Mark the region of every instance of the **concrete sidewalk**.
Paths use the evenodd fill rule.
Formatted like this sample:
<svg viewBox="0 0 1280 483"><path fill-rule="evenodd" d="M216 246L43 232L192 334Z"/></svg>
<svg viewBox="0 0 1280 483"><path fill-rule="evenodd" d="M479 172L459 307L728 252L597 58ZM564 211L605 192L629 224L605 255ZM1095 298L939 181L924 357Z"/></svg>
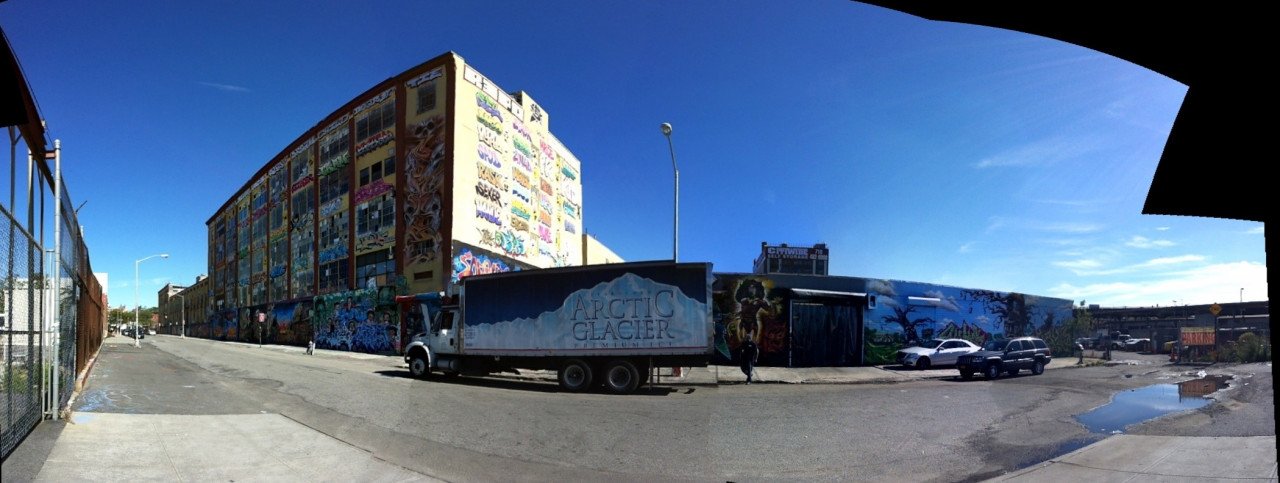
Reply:
<svg viewBox="0 0 1280 483"><path fill-rule="evenodd" d="M1277 456L1275 436L1240 437L1183 437L1123 435L1110 436L1101 441L1049 461L986 481L1039 482L1165 482L1177 481L1196 482L1253 480L1277 482Z"/></svg>
<svg viewBox="0 0 1280 483"><path fill-rule="evenodd" d="M353 481L439 481L376 458L372 454L277 414L205 415L130 414L77 412L63 430L34 482L144 481L271 481L276 482Z"/></svg>

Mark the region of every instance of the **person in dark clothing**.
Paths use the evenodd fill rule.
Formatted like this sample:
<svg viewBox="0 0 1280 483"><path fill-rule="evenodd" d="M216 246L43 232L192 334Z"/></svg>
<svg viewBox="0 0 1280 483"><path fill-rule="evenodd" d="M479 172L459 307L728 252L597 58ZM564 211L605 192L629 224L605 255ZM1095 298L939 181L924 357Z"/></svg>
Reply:
<svg viewBox="0 0 1280 483"><path fill-rule="evenodd" d="M759 349L757 345L754 341L754 334L749 332L744 339L740 347L739 353L741 368L747 378L747 384L751 383L753 378L754 366L758 360Z"/></svg>

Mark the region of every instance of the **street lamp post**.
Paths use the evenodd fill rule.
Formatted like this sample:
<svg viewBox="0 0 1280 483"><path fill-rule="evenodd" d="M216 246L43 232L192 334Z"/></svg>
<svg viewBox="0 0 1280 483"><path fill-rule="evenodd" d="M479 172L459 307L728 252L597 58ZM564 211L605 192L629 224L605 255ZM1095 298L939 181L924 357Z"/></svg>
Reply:
<svg viewBox="0 0 1280 483"><path fill-rule="evenodd" d="M135 305L134 336L134 343L135 347L140 347L138 332L139 328L139 316L140 312L139 303L139 277L140 263L151 258L159 257L164 258L168 258L168 253L149 256L135 261Z"/></svg>
<svg viewBox="0 0 1280 483"><path fill-rule="evenodd" d="M661 130L668 141L673 168L674 178L674 197L673 220L673 262L678 261L678 234L679 190L679 173L674 152L673 143L671 139L672 127L671 123L661 123Z"/></svg>
<svg viewBox="0 0 1280 483"><path fill-rule="evenodd" d="M175 295L181 299L181 305L180 309L181 313L181 334L180 338L185 338L185 296L182 294Z"/></svg>

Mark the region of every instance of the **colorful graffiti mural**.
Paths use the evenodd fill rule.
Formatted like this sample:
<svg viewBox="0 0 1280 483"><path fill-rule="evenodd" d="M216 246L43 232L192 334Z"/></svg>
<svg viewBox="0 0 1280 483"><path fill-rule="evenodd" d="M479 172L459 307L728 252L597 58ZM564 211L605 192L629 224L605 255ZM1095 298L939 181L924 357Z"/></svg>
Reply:
<svg viewBox="0 0 1280 483"><path fill-rule="evenodd" d="M868 282L867 291L880 295L878 307L868 312L865 327L865 364L887 364L893 362L896 351L922 340L934 338L961 338L980 344L988 340L1031 335L1044 337L1053 332L1071 316L1072 301L1010 292L958 288L911 282L875 280Z"/></svg>
<svg viewBox="0 0 1280 483"><path fill-rule="evenodd" d="M406 230L404 251L407 265L424 264L438 260L442 244L440 229L445 167L445 146L446 128L443 115L437 115L411 126L412 135L404 169L407 180L405 184L406 196L404 206Z"/></svg>
<svg viewBox="0 0 1280 483"><path fill-rule="evenodd" d="M717 355L725 360L733 360L739 347L748 334L752 334L760 350L760 362L765 365L777 365L786 358L787 342L787 327L783 312L783 298L774 281L766 277L744 276L740 277L721 277L717 279L713 296Z"/></svg>
<svg viewBox="0 0 1280 483"><path fill-rule="evenodd" d="M467 276L495 273L501 273L513 271L519 271L527 267L488 253L482 250L464 247L457 250L457 254L452 258L452 267L451 282L456 283Z"/></svg>
<svg viewBox="0 0 1280 483"><path fill-rule="evenodd" d="M401 346L400 329L392 287L382 287L377 289L366 289L318 296L313 299L311 312L312 328L317 348L372 353L398 351Z"/></svg>

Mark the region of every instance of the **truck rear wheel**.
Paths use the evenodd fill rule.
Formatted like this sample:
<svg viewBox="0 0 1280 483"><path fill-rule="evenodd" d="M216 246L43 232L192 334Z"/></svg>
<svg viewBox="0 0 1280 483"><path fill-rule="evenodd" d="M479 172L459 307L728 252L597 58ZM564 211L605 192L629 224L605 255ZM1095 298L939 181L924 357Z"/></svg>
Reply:
<svg viewBox="0 0 1280 483"><path fill-rule="evenodd" d="M578 359L574 359L566 361L559 371L558 377L559 383L563 389L573 392L578 392L582 391L590 386L592 382L593 376L591 368L586 362Z"/></svg>
<svg viewBox="0 0 1280 483"><path fill-rule="evenodd" d="M615 360L609 362L605 368L603 385L611 392L617 394L626 394L635 390L639 384L640 380L640 375L638 369L630 361L624 360Z"/></svg>

